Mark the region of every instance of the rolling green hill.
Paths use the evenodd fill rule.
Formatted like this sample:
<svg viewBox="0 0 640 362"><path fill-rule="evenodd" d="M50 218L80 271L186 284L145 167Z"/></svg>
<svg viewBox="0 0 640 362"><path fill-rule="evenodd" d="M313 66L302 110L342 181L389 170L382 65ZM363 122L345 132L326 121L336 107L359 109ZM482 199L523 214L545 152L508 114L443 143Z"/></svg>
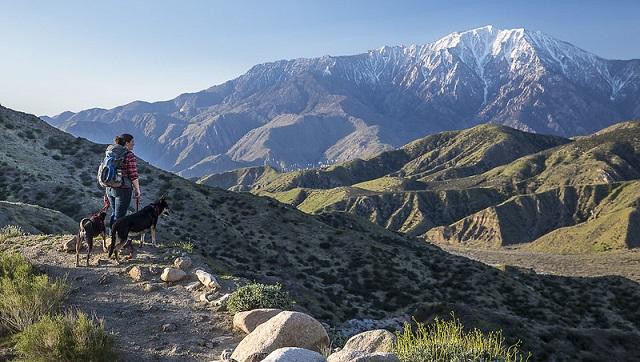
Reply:
<svg viewBox="0 0 640 362"><path fill-rule="evenodd" d="M323 169L306 170L276 175L256 181L251 187L253 193L269 196L311 214L332 211L342 211L361 216L390 230L424 238L437 243L493 248L531 242L543 238L530 248L558 252L591 252L601 250L633 248L637 245L631 229L637 214L629 203L610 197L608 211L598 212L602 199L629 187L619 183L640 179L640 121L616 124L593 135L570 140L526 133L503 127L484 125L461 131L446 132L413 142L398 150L385 152L367 160L357 160ZM614 238L593 230L610 227L617 230Z"/></svg>
<svg viewBox="0 0 640 362"><path fill-rule="evenodd" d="M571 185L599 184L640 179L640 121L622 123L605 129L593 135L579 138L575 142L523 157L508 164L491 170L487 172L449 182L433 183L430 187L439 188L497 187L529 192L543 191L552 188Z"/></svg>
<svg viewBox="0 0 640 362"><path fill-rule="evenodd" d="M384 152L365 160L359 159L321 169L302 170L282 174L277 177L258 180L252 185L252 189L271 193L285 191L297 188L328 189L343 186L349 186L375 180L387 175L412 180L442 180L477 174L507 163L525 155L570 142L565 138L527 133L503 126L483 124L466 130L445 132L423 138L410 143L400 149ZM208 185L227 188L229 182L215 182L216 178L210 176ZM425 189L419 183L413 182L410 189ZM217 179L229 179L219 175ZM236 185L242 184L239 180Z"/></svg>

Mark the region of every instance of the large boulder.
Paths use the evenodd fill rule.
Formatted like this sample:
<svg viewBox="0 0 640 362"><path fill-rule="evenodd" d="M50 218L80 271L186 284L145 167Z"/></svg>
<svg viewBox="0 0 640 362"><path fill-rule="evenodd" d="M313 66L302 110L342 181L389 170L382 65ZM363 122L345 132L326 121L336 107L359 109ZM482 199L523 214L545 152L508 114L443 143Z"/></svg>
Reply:
<svg viewBox="0 0 640 362"><path fill-rule="evenodd" d="M199 269L195 271L195 274L201 283L208 288L219 289L221 288L221 285L213 275L202 270Z"/></svg>
<svg viewBox="0 0 640 362"><path fill-rule="evenodd" d="M322 355L317 352L305 349L292 347L287 347L278 349L270 353L262 362L326 362L326 359Z"/></svg>
<svg viewBox="0 0 640 362"><path fill-rule="evenodd" d="M235 314L233 320L233 327L244 332L248 334L252 332L259 325L267 321L276 315L283 311L279 309L272 309L266 308L264 309L255 309L250 311L240 312Z"/></svg>
<svg viewBox="0 0 640 362"><path fill-rule="evenodd" d="M358 351L344 349L331 355L327 358L327 362L400 362L399 358L395 354L391 353L381 352L376 352L372 353L368 352Z"/></svg>
<svg viewBox="0 0 640 362"><path fill-rule="evenodd" d="M187 274L183 271L179 269L171 268L165 268L161 275L161 280L167 282L174 282L179 281L185 278Z"/></svg>
<svg viewBox="0 0 640 362"><path fill-rule="evenodd" d="M246 362L250 361L253 355L262 355L266 356L270 353L280 348L289 347L297 347L319 352L329 345L329 338L326 331L319 321L304 313L288 311L283 311L278 314L259 326L252 332L245 337L236 348L232 354L232 358L239 362Z"/></svg>
<svg viewBox="0 0 640 362"><path fill-rule="evenodd" d="M366 352L392 352L394 349L394 345L397 337L392 333L383 329L379 329L360 333L350 338L345 345L343 349L346 350L350 350Z"/></svg>

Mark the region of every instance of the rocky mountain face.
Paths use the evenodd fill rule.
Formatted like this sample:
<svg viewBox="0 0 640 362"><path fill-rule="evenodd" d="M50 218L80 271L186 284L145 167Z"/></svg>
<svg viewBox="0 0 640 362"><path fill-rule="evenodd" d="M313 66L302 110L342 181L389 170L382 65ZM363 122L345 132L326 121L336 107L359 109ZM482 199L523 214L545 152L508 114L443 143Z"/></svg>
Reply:
<svg viewBox="0 0 640 362"><path fill-rule="evenodd" d="M203 91L181 95L172 100L150 103L139 101L111 109L89 109L77 113L67 112L43 119L67 132L101 143L110 142L114 134L126 132L136 135L139 154L154 165L189 177L200 176L251 166L271 165L281 169L300 168L367 157L405 144L412 140L442 131L462 129L481 123L496 123L527 131L567 136L590 134L613 123L640 116L640 60L606 60L542 33L523 29L502 30L489 26L448 35L438 41L423 45L385 47L353 56L325 56L320 58L285 60L257 65L240 77Z"/></svg>
<svg viewBox="0 0 640 362"><path fill-rule="evenodd" d="M482 125L467 130L441 133L420 139L400 149L382 153L368 160L356 160L326 168L291 172L256 180L251 187L251 192L270 196L308 213L335 211L347 212L364 217L388 229L442 244L497 248L531 242L533 250L563 252L586 252L634 248L640 245L636 228L639 213L640 193L636 193L640 178L640 121L616 124L591 135L571 140L518 131L505 127ZM199 181L220 187L225 185L215 183L216 178L204 178ZM220 179L233 174L215 175Z"/></svg>
<svg viewBox="0 0 640 362"><path fill-rule="evenodd" d="M453 311L465 321L465 326L487 330L503 329L510 344L522 339L524 351L530 350L541 360L607 359L633 360L639 357L636 347L640 340L640 289L636 283L622 277L575 278L506 271L448 253L419 239L403 237L352 214L328 212L320 215L309 215L270 199L246 193L236 193L195 183L139 161L144 206L158 195L167 193L171 214L159 221L159 241L167 245L187 245L212 272L269 283L280 282L297 302L297 308L328 322L337 323L353 318L385 318L412 314L422 322L437 316L446 317ZM105 147L59 131L31 115L0 108L0 128L4 137L0 153L0 165L4 168L0 180L0 195L3 200L25 202L60 211L76 221L101 207L101 193L95 184L93 173L101 158ZM44 223L54 212L43 212L33 217ZM40 259L46 254L33 250ZM443 216L439 222L450 220ZM487 198L498 197L488 193Z"/></svg>

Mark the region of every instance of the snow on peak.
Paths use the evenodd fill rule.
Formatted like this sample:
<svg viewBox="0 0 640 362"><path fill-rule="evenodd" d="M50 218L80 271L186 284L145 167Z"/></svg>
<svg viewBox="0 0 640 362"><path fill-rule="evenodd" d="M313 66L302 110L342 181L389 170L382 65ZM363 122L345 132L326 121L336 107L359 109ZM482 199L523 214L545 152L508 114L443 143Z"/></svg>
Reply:
<svg viewBox="0 0 640 362"><path fill-rule="evenodd" d="M361 58L347 66L340 61L340 69L334 69L337 63L322 66L321 70L323 75L338 74L357 82L376 83L389 81L409 87L413 85L433 88L435 83L442 84L442 89L448 86L456 87L460 80L459 75L471 71L479 82L481 99L485 105L496 88L506 77L525 76L532 80L549 73L561 74L566 78L585 85L604 80L610 85L612 97L616 94L618 86L614 77L610 75L606 61L566 42L558 40L540 31L532 31L524 28L500 29L491 25L481 27L460 32L454 32L428 44L403 46L385 46L368 52L365 58Z"/></svg>

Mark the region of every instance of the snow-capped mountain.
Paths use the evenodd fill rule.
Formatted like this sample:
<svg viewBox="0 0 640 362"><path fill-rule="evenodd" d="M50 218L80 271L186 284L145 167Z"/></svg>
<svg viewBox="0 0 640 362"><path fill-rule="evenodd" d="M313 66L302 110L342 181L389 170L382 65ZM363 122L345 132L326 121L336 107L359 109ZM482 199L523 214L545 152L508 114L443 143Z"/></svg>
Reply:
<svg viewBox="0 0 640 362"><path fill-rule="evenodd" d="M159 166L191 177L246 166L268 164L283 167L302 167L366 156L402 145L414 139L436 132L464 128L486 122L503 124L523 130L567 136L587 134L617 122L640 117L640 60L607 60L540 32L521 29L502 30L488 26L451 34L435 42L423 45L384 47L359 55L286 60L257 65L238 78L200 92L180 95L173 100L153 103L135 102L109 110L95 109L43 118L62 129L98 142L110 142L114 134L126 131L137 137L138 154Z"/></svg>

